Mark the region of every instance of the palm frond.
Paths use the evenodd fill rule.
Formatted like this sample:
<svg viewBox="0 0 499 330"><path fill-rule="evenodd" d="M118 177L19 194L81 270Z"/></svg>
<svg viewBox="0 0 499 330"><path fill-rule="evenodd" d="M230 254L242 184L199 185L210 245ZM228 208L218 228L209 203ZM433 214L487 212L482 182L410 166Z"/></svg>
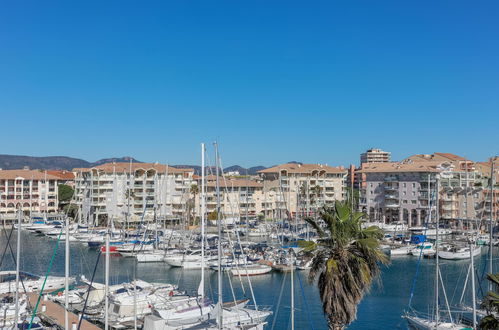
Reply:
<svg viewBox="0 0 499 330"><path fill-rule="evenodd" d="M320 237L324 237L326 235L321 227L314 219L310 218L306 217L308 218L303 219L309 224L310 224Z"/></svg>

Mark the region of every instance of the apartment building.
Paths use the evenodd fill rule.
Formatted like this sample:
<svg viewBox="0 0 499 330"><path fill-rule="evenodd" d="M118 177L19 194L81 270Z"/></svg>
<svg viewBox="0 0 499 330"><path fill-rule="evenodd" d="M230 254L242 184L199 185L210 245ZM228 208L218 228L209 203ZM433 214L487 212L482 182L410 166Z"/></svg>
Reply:
<svg viewBox="0 0 499 330"><path fill-rule="evenodd" d="M223 178L219 177L220 193L220 210L224 218L254 218L259 215L264 213L265 201L265 195L263 191L263 184L254 180L242 178ZM206 177L206 210L208 214L217 210L216 180L215 176L210 175ZM196 198L196 205L197 215L200 215L200 199ZM201 182L199 177L198 187L201 187Z"/></svg>
<svg viewBox="0 0 499 330"><path fill-rule="evenodd" d="M361 171L363 175L360 204L361 209L367 213L370 219L375 221L390 222L402 221L411 226L419 226L428 220L429 202L432 197L432 222L436 213L436 181L437 175L439 180L438 213L440 218L449 222L462 223L467 222L471 219L477 219L482 211L483 205L484 191L480 183L480 174L475 170L474 162L453 154L436 153L432 155L414 155L401 162L370 164L363 164Z"/></svg>
<svg viewBox="0 0 499 330"><path fill-rule="evenodd" d="M379 149L372 148L361 154L360 159L360 164L369 163L383 163L390 162L391 158L391 153L383 150Z"/></svg>
<svg viewBox="0 0 499 330"><path fill-rule="evenodd" d="M263 184L264 199L267 201L265 205L273 208L272 213L274 217L283 218L289 216L294 216L299 212L301 214L314 213L320 207L326 205L332 205L335 200L343 200L345 197L345 186L347 174L347 170L342 167L333 167L322 164L310 164L288 163L283 164L259 171L259 174Z"/></svg>
<svg viewBox="0 0 499 330"><path fill-rule="evenodd" d="M63 179L57 170L49 172L40 170L21 169L19 170L0 170L0 214L12 218L19 208L20 208L25 216L36 214L55 213L58 209L58 185L65 182L70 179ZM55 172L60 175L54 175Z"/></svg>
<svg viewBox="0 0 499 330"><path fill-rule="evenodd" d="M190 196L190 189L195 182L193 178L194 169L181 169L155 163L108 163L91 168L77 168L73 170L75 177L75 202L81 209L80 215L84 221L96 224L111 218L116 222L139 222L143 216L145 221L152 221L153 219L172 220L178 219L186 213L186 209Z"/></svg>

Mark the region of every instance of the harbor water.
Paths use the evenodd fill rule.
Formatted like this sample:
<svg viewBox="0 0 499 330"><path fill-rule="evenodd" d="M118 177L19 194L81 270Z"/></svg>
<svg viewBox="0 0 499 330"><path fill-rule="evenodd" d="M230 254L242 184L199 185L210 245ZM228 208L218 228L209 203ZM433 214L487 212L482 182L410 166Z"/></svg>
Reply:
<svg viewBox="0 0 499 330"><path fill-rule="evenodd" d="M401 317L407 310L411 291L413 292L412 309L429 314L434 305L434 259L421 259L417 279L415 275L418 262L418 257L404 256L393 258L389 266L383 267L382 276L365 297L359 307L357 320L350 325L348 329L407 329L406 321ZM201 275L199 270L183 270L179 268L171 268L164 263L136 263L134 258L112 256L110 263L110 284L129 282L134 276L145 281L177 284L179 288L193 294L197 291ZM251 277L251 282L259 308L270 308L274 313L268 320L267 329L290 329L290 276L282 273L272 272L265 275ZM295 328L300 329L327 329L316 284L308 281L308 271L296 271L294 280L295 312ZM40 275L46 274L57 240L22 231L21 236L21 270ZM448 298L452 305L460 300L470 260L452 261L441 260L441 270ZM91 278L99 253L97 249L93 249L81 243L71 243L71 276L78 277L84 275L87 279ZM233 300L232 286L236 299L251 298L251 293L246 279L242 278L242 284L238 277L224 276L224 301ZM479 283L477 287L479 297L487 291L484 278L487 267L488 248L483 246L481 255L475 262ZM64 276L64 244L60 242L52 266L51 275ZM217 290L217 272L206 270L207 278L206 290L208 297L215 299ZM8 248L0 270L15 269L14 261ZM95 281L104 283L104 257L102 254L96 272ZM5 250L8 233L2 232L0 238L0 254ZM11 240L11 246L15 255L16 239L15 233ZM465 301L471 301L470 290L466 290ZM498 271L498 261L494 260L495 273ZM494 255L497 256L499 249L494 247Z"/></svg>

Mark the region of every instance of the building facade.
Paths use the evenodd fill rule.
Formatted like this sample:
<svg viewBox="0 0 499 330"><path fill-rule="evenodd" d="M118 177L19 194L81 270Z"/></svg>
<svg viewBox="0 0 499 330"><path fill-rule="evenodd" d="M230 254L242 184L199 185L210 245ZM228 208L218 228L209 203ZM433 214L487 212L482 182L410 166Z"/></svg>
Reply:
<svg viewBox="0 0 499 330"><path fill-rule="evenodd" d="M403 222L411 226L420 226L428 221L434 222L438 205L438 215L440 219L461 226L475 222L482 217L486 191L483 186L481 175L476 169L473 162L455 155L437 153L432 155L418 155L412 156L401 162L363 164L361 171L363 175L363 181L361 190L360 207L362 211L366 212L372 221L391 222ZM437 199L437 176L438 178L438 204ZM428 216L431 207L431 220Z"/></svg>
<svg viewBox="0 0 499 330"><path fill-rule="evenodd" d="M58 211L58 185L67 181L58 175L50 174L46 171L24 169L22 170L0 170L0 214L12 218L20 208L25 216L34 215L40 216L47 213L53 213Z"/></svg>
<svg viewBox="0 0 499 330"><path fill-rule="evenodd" d="M372 148L374 149L370 149L365 152L361 154L360 161L361 164L368 163L383 163L390 162L391 160L391 153L380 149L376 149Z"/></svg>
<svg viewBox="0 0 499 330"><path fill-rule="evenodd" d="M111 218L116 222L139 222L143 217L145 221L152 221L153 219L174 220L186 214L186 210L190 196L190 189L195 182L193 178L194 169L180 169L156 163L109 163L90 168L82 168L74 169L75 179L75 202L81 211L79 216L86 222L96 224Z"/></svg>
<svg viewBox="0 0 499 330"><path fill-rule="evenodd" d="M267 216L271 214L276 218L295 217L298 213L302 215L314 213L319 207L324 206L331 205L337 200L345 200L345 187L347 174L347 170L342 167L333 167L321 164L310 164L288 163L259 171L259 174L263 184L264 200L266 201L264 213ZM270 212L267 207L273 208Z"/></svg>

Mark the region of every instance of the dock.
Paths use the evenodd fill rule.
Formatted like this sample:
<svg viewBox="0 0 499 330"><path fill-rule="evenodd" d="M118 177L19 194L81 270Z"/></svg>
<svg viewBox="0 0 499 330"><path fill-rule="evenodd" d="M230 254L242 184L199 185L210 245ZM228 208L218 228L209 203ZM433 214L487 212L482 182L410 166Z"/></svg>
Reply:
<svg viewBox="0 0 499 330"><path fill-rule="evenodd" d="M64 329L65 321L65 311L64 307L52 301L48 300L43 300L43 297L39 304L37 311L37 316L45 322L49 323L61 329ZM69 325L70 329L75 329L78 325L79 319L78 315L68 311L69 321ZM91 323L83 318L81 325L80 330L101 330L97 325ZM29 298L31 306L35 306L38 298L38 294L36 293L29 294ZM74 322L76 326L72 326Z"/></svg>

